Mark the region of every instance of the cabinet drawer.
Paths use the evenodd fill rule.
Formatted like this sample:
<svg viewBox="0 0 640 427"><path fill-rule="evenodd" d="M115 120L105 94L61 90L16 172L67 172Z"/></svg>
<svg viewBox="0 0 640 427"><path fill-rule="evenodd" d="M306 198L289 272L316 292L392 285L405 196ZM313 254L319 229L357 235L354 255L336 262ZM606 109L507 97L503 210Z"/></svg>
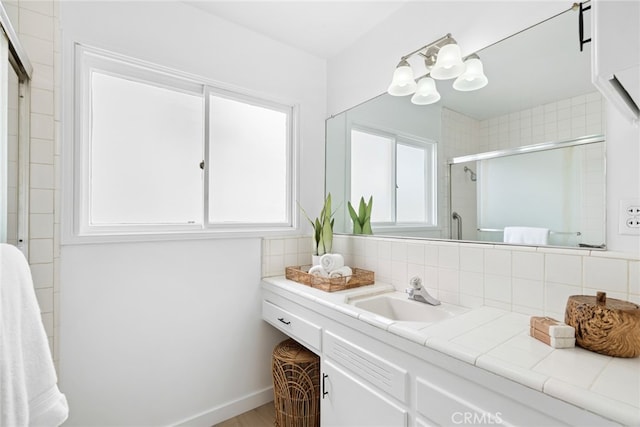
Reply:
<svg viewBox="0 0 640 427"><path fill-rule="evenodd" d="M282 331L287 335L295 339L312 350L319 353L321 350L321 329L320 327L269 302L263 300L263 319Z"/></svg>

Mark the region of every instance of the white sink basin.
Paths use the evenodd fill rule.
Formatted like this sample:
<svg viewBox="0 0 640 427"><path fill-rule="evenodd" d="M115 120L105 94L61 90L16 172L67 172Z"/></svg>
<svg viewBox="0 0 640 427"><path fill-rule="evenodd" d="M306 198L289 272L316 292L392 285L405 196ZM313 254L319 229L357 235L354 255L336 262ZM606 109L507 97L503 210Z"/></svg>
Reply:
<svg viewBox="0 0 640 427"><path fill-rule="evenodd" d="M448 319L468 311L466 308L461 307L445 303L435 306L409 299L407 294L398 292L394 292L374 296L355 299L348 302L354 306L390 320L399 321L433 323Z"/></svg>

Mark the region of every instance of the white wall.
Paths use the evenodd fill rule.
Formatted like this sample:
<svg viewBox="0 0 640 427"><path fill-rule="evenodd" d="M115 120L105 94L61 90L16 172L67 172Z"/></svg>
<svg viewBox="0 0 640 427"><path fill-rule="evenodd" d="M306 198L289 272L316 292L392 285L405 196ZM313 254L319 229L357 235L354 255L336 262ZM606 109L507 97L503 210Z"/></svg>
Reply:
<svg viewBox="0 0 640 427"><path fill-rule="evenodd" d="M450 32L461 47L464 56L564 10L570 5L562 2L527 1L523 2L411 2L357 41L354 45L328 61L327 67L328 81L328 109L329 115L338 113L378 95L386 90L394 68L400 57ZM640 176L638 172L640 161L640 129L632 127L612 109L608 109L606 124L607 152L607 242L609 250L640 253L640 237L618 235L618 205L621 198L640 198Z"/></svg>
<svg viewBox="0 0 640 427"><path fill-rule="evenodd" d="M193 425L210 425L271 399L270 355L273 347L282 337L261 320L259 288L262 249L258 238L245 239L79 245L63 245L61 250L60 339L60 387L70 400L70 419L66 425L168 425L199 417ZM60 2L63 53L64 150L71 143L72 43L77 41L200 76L271 98L300 104L300 203L312 212L319 211L322 202L326 71L324 61L177 2ZM72 183L64 179L62 189L68 196ZM63 157L65 171L73 167L70 157Z"/></svg>

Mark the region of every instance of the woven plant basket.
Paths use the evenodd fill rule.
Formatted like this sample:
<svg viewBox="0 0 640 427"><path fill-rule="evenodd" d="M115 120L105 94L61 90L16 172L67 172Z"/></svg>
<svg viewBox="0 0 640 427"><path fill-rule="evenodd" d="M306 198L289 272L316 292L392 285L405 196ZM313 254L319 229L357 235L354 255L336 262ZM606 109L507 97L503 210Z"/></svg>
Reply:
<svg viewBox="0 0 640 427"><path fill-rule="evenodd" d="M316 276L308 273L310 265L304 266L291 266L285 268L285 277L290 280L328 292L341 291L375 283L374 272L358 268L353 268L353 273L351 276L335 277L329 278Z"/></svg>
<svg viewBox="0 0 640 427"><path fill-rule="evenodd" d="M272 366L274 393L275 417L275 427L318 427L320 423L320 402L319 398L320 364L318 356L291 338L277 345L274 349L272 359Z"/></svg>

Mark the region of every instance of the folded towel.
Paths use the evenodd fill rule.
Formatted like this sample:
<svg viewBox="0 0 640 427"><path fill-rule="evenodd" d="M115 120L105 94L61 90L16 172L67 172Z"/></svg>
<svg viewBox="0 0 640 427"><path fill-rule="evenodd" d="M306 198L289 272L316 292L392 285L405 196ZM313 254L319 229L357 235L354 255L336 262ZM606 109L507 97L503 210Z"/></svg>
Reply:
<svg viewBox="0 0 640 427"><path fill-rule="evenodd" d="M311 267L308 272L309 274L321 277L329 277L329 273L321 266L323 265L317 265L312 267Z"/></svg>
<svg viewBox="0 0 640 427"><path fill-rule="evenodd" d="M325 254L321 257L320 262L321 266L326 270L324 271L330 272L340 268L344 266L344 257L340 254Z"/></svg>
<svg viewBox="0 0 640 427"><path fill-rule="evenodd" d="M346 277L346 279L347 283L349 281L350 277L353 273L351 268L347 266L346 266L341 267L341 268L333 270L329 273L329 278Z"/></svg>
<svg viewBox="0 0 640 427"><path fill-rule="evenodd" d="M547 245L548 243L549 229L545 228L527 227L505 227L504 232L503 241L506 243L539 245Z"/></svg>
<svg viewBox="0 0 640 427"><path fill-rule="evenodd" d="M15 246L0 243L0 426L59 426L68 418L68 407L66 399L57 386L57 379L46 334L41 317L28 264L24 256Z"/></svg>

